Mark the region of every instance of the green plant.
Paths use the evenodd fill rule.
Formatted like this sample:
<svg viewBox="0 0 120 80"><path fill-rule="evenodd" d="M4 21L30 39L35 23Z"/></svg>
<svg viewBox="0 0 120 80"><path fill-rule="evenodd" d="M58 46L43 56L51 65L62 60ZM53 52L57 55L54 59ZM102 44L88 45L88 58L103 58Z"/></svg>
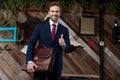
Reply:
<svg viewBox="0 0 120 80"><path fill-rule="evenodd" d="M16 15L14 15L12 11L7 9L5 10L1 10L0 12L0 16L1 22L0 23L0 27L9 26L15 26L16 24Z"/></svg>
<svg viewBox="0 0 120 80"><path fill-rule="evenodd" d="M50 0L0 0L0 8L5 9L9 9L13 11L20 9L22 10L26 8L33 7L40 8L44 8L52 1ZM90 1L86 0L58 0L62 8L66 9L66 10L70 9L69 10L72 8L73 4L77 2L81 5L82 5L83 8L88 9L98 9L101 5L100 6L98 0L88 0ZM118 10L120 10L120 5L119 7L120 1L116 1L110 0L108 1L104 1L105 6L106 4L106 9L110 11L115 12Z"/></svg>
<svg viewBox="0 0 120 80"><path fill-rule="evenodd" d="M32 7L43 8L49 4L50 2L50 0L30 0L29 3L29 7Z"/></svg>
<svg viewBox="0 0 120 80"><path fill-rule="evenodd" d="M18 9L22 9L26 8L28 3L27 4L27 0L23 1L25 0L1 0L1 6L0 7L4 9L14 10L12 11L14 11Z"/></svg>
<svg viewBox="0 0 120 80"><path fill-rule="evenodd" d="M116 2L110 2L107 4L106 5L107 11L108 9L111 13L115 13L117 11L118 7L118 3Z"/></svg>
<svg viewBox="0 0 120 80"><path fill-rule="evenodd" d="M59 2L61 6L63 9L67 9L70 10L75 2L75 0L68 0L70 1L66 0L59 0Z"/></svg>

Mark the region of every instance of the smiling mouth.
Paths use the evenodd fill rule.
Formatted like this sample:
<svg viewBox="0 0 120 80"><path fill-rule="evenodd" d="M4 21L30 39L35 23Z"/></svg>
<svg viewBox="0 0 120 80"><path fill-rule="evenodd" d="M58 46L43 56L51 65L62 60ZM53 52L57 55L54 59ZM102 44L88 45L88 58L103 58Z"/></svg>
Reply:
<svg viewBox="0 0 120 80"><path fill-rule="evenodd" d="M57 18L57 16L56 16L52 18Z"/></svg>

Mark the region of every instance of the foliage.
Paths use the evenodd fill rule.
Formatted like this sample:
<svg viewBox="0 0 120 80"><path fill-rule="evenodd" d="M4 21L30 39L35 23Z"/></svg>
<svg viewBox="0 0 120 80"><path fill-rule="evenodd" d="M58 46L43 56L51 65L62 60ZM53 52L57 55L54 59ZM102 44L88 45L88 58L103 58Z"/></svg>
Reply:
<svg viewBox="0 0 120 80"><path fill-rule="evenodd" d="M14 24L15 26L15 16L18 10L23 10L23 11L27 8L33 7L35 8L39 8L43 9L47 7L48 4L52 1L54 0L0 0L0 10L3 9L7 11L6 14L7 12L6 20L10 21L6 23L5 19L4 21L3 19L0 23L1 26L1 23L3 27L3 25ZM84 8L82 9L94 10L98 9L104 6L105 6L105 9L110 12L113 13L118 12L116 11L120 11L120 1L106 0L105 0L102 5L101 3L100 5L99 0L88 0L90 1L86 0L58 0L60 4L61 7L65 10L71 10L73 6L76 2L82 6ZM0 12L0 19L2 19L2 18L3 14L2 16ZM2 24L3 23L5 24Z"/></svg>
<svg viewBox="0 0 120 80"><path fill-rule="evenodd" d="M0 8L9 9L14 11L18 9L23 9L31 7L44 8L52 1L54 0L0 0ZM81 5L82 5L83 8L88 9L97 9L101 6L98 1L100 0L88 0L90 1L86 0L58 0L62 8L67 9L71 9L74 3L77 2ZM106 6L106 9L110 11L117 12L115 11L120 10L120 5L119 7L120 1L106 0L103 2Z"/></svg>
<svg viewBox="0 0 120 80"><path fill-rule="evenodd" d="M88 9L96 9L100 6L98 6L98 1L94 0L90 0L88 3L88 0L81 0L81 6L82 4L83 8Z"/></svg>
<svg viewBox="0 0 120 80"><path fill-rule="evenodd" d="M106 8L113 13L115 13L117 10L118 9L120 8L118 5L118 2L108 2L110 3L106 4ZM120 2L119 1L119 3L120 3Z"/></svg>
<svg viewBox="0 0 120 80"><path fill-rule="evenodd" d="M30 0L29 3L29 7L38 7L36 8L40 7L38 8L43 8L49 4L50 2L50 0Z"/></svg>
<svg viewBox="0 0 120 80"><path fill-rule="evenodd" d="M101 5L100 1L99 3L99 0L89 0L89 3L88 0L80 0L80 4L82 5L84 9L93 10L94 9L98 9L102 7L103 6L106 8L104 9L110 12L114 13L118 11L120 11L120 4L119 6L120 2L120 1L108 0L104 0Z"/></svg>
<svg viewBox="0 0 120 80"><path fill-rule="evenodd" d="M59 0L59 2L62 8L65 9L66 9L70 10L75 2L77 1L73 0L68 0L70 1L66 0Z"/></svg>
<svg viewBox="0 0 120 80"><path fill-rule="evenodd" d="M7 26L15 26L16 24L16 17L11 10L0 10L0 27Z"/></svg>
<svg viewBox="0 0 120 80"><path fill-rule="evenodd" d="M27 0L23 1L25 0L1 0L1 6L0 6L2 9L6 9L13 10L14 11L18 9L22 9L26 7L27 7Z"/></svg>

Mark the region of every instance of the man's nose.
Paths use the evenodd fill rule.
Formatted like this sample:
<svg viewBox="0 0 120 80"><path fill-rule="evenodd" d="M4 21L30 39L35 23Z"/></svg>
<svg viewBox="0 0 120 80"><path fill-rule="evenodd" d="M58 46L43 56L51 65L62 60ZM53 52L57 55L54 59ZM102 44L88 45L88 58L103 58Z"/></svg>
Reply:
<svg viewBox="0 0 120 80"><path fill-rule="evenodd" d="M53 12L54 15L58 14L56 13L58 12Z"/></svg>

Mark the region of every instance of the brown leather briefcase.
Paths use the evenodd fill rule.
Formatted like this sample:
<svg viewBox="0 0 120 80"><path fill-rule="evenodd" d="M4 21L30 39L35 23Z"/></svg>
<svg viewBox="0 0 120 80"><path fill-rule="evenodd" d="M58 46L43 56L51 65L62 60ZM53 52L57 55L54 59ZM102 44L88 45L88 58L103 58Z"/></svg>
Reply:
<svg viewBox="0 0 120 80"><path fill-rule="evenodd" d="M53 67L55 59L55 52L53 48L39 48L34 50L34 55L33 59L34 63L39 67L37 68L35 68L35 72L52 72L53 71ZM23 64L22 69L23 71L27 71L27 64Z"/></svg>

